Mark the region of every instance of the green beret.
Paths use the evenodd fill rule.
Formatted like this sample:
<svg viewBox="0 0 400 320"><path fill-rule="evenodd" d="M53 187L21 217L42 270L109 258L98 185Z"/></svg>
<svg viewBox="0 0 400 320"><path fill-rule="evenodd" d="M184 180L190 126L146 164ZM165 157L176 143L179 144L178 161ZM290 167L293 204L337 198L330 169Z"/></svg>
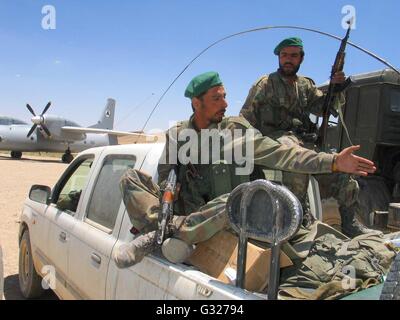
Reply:
<svg viewBox="0 0 400 320"><path fill-rule="evenodd" d="M296 37L293 37L285 39L278 44L274 50L274 54L278 56L282 48L289 47L289 46L302 47L303 49L303 43L301 39Z"/></svg>
<svg viewBox="0 0 400 320"><path fill-rule="evenodd" d="M211 88L217 86L222 85L222 81L221 81L218 73L216 72L207 72L202 74L201 74L192 79L186 88L184 96L191 99L191 98L200 96L200 95L204 93Z"/></svg>

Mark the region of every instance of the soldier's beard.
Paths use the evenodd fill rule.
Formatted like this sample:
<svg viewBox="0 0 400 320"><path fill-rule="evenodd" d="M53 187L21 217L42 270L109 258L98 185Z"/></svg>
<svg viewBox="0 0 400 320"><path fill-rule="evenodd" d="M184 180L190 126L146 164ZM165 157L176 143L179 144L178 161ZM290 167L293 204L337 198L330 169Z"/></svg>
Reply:
<svg viewBox="0 0 400 320"><path fill-rule="evenodd" d="M211 123L216 124L217 124L221 122L224 116L225 112L225 110L221 110L219 111L207 120ZM205 107L205 106L202 102L201 107L204 111Z"/></svg>
<svg viewBox="0 0 400 320"><path fill-rule="evenodd" d="M281 64L279 64L279 70L281 74L287 77L292 77L296 75L300 67L300 64L296 66L292 64L291 65L293 69L289 70L285 70L283 65Z"/></svg>

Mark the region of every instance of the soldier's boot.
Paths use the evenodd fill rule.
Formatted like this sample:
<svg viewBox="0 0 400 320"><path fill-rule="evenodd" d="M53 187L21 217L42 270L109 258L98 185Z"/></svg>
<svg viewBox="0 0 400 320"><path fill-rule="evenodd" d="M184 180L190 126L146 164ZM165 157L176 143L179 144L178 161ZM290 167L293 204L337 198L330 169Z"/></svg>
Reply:
<svg viewBox="0 0 400 320"><path fill-rule="evenodd" d="M339 210L341 217L341 225L342 233L351 238L353 238L360 235L369 233L374 232L376 232L376 230L370 229L364 226L356 217L356 210L352 208L349 208L342 206L339 209Z"/></svg>
<svg viewBox="0 0 400 320"><path fill-rule="evenodd" d="M117 248L113 256L113 259L119 268L126 268L134 265L138 263L147 255L154 251L161 246L157 245L156 236L156 231L153 231L146 234L141 235L136 238L130 242L126 244L124 244Z"/></svg>
<svg viewBox="0 0 400 320"><path fill-rule="evenodd" d="M182 240L175 238L167 238L163 243L161 247L162 252L165 258L171 262L174 263L181 263L188 259L189 257L192 253L194 249L194 246L188 244Z"/></svg>

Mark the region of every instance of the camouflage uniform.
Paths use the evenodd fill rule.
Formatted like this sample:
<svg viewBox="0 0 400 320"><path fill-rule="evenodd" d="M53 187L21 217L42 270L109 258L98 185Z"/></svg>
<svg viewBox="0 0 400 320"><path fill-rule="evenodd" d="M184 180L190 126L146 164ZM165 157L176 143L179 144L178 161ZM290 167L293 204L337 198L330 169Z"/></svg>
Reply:
<svg viewBox="0 0 400 320"><path fill-rule="evenodd" d="M303 133L308 133L313 131L313 124L309 118L310 113L318 116L322 116L323 110L324 96L323 92L316 88L313 81L309 78L298 76L293 85L286 80L278 71L269 75L262 76L251 88L240 114L245 117L248 121L264 135L276 139L286 134L291 131L300 137Z"/></svg>
<svg viewBox="0 0 400 320"><path fill-rule="evenodd" d="M235 187L241 183L249 181L250 177L235 174L235 164L191 164L179 166L178 180L181 184L179 198L175 205L176 211L175 221L176 231L174 236L181 239L190 244L207 240L217 232L228 226L228 222L225 207L229 192ZM317 173L331 173L333 155L325 153L317 153L299 146L289 147L262 135L257 130L254 137L254 164L267 168L306 174ZM230 130L239 129L244 131L253 127L242 117L227 117L217 124L211 124L207 129ZM181 122L167 133L167 142L164 151L164 159L169 159L168 144L177 141L169 138L172 134L171 130L175 130L177 134L184 129L195 129L192 117L189 121ZM162 189L172 165L160 163L158 167L159 181ZM178 142L177 151L182 146Z"/></svg>
<svg viewBox="0 0 400 320"><path fill-rule="evenodd" d="M306 140L315 130L315 126L309 118L310 114L322 116L323 110L324 96L323 92L316 88L313 81L307 77L298 76L294 84L289 83L278 71L260 78L251 88L240 114L264 135L277 140L283 144L290 146L300 145L315 150L314 142ZM347 174L335 174L331 175L314 175L320 184L321 194L323 198L333 197L338 200L341 211L351 211L360 212L358 201L359 187L357 181ZM282 176L282 183L288 187L300 200L304 207L308 207L306 198L309 175L283 171ZM344 96L341 92L339 96L335 101L335 107L344 102Z"/></svg>

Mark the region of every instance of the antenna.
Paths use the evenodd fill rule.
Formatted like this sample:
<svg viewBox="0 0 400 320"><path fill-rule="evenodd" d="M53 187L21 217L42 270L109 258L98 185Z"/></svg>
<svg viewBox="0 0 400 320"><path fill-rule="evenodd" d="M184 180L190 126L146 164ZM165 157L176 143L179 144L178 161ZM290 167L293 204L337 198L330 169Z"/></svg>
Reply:
<svg viewBox="0 0 400 320"><path fill-rule="evenodd" d="M324 32L314 29L296 26L264 26L266 27L261 27L247 30L232 34L224 37L214 42L204 49L189 62L183 69L175 78L162 94L156 104L153 108L145 122L141 130L143 132L153 114L166 94L173 85L179 78L189 67L192 64L202 55L211 48L219 43L231 38L249 33L273 29L294 29L307 31L317 33L326 36L330 37L339 41L343 41L340 37ZM375 54L349 41L347 43L352 46L361 51L376 59L384 64L400 75L400 71L399 71L393 66L389 63ZM353 23L354 19L353 17L347 22Z"/></svg>

